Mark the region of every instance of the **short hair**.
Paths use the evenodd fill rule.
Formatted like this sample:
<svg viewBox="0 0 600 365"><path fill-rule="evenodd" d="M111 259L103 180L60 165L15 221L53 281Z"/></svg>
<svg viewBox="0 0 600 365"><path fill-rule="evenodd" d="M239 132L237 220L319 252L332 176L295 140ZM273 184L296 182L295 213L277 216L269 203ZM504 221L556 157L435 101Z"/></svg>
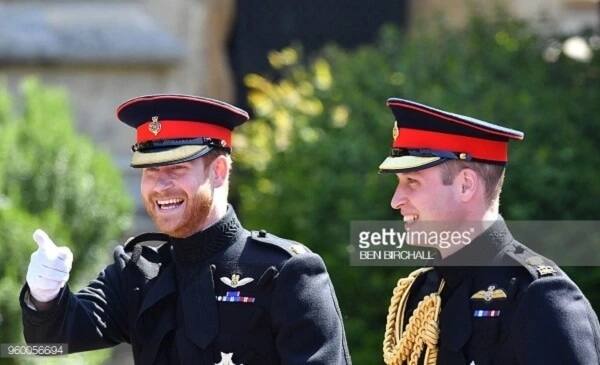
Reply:
<svg viewBox="0 0 600 365"><path fill-rule="evenodd" d="M492 164L472 161L454 160L450 160L440 165L441 171L442 183L445 185L450 185L458 174L464 169L468 168L473 170L483 179L485 187L484 198L489 207L499 198L503 184L505 173L505 169L504 165Z"/></svg>
<svg viewBox="0 0 600 365"><path fill-rule="evenodd" d="M221 148L214 148L211 150L203 156L202 157L205 171L218 156L225 156L227 159L229 163L229 172L231 172L232 166L232 162L231 157L229 151Z"/></svg>

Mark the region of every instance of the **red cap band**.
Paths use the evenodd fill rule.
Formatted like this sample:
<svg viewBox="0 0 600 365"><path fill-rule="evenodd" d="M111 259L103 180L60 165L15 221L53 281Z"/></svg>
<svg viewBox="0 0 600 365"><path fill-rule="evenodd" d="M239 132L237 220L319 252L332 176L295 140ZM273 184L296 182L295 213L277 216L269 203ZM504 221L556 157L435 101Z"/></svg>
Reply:
<svg viewBox="0 0 600 365"><path fill-rule="evenodd" d="M144 123L137 128L137 143L141 143L150 141L180 139L195 138L214 138L224 141L229 148L231 145L231 130L221 126L204 122L171 120L159 120L155 122L152 121Z"/></svg>
<svg viewBox="0 0 600 365"><path fill-rule="evenodd" d="M507 162L508 158L508 143L504 141L495 141L491 140L452 134L405 128L400 128L399 133L393 144L393 148L418 149L428 149L460 153L463 152L467 153L473 158L477 159L501 162Z"/></svg>

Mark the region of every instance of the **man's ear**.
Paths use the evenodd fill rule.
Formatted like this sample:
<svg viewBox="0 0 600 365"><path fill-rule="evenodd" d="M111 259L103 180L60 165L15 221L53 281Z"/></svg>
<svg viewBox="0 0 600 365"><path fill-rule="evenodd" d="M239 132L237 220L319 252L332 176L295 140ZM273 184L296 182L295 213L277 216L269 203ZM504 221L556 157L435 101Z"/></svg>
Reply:
<svg viewBox="0 0 600 365"><path fill-rule="evenodd" d="M457 174L455 182L458 190L459 197L462 202L467 202L472 200L476 195L480 189L479 185L481 180L478 174L474 170L467 168L462 170Z"/></svg>
<svg viewBox="0 0 600 365"><path fill-rule="evenodd" d="M212 161L209 167L209 176L212 181L214 187L216 188L220 187L228 180L229 170L229 164L227 159L224 155L219 155Z"/></svg>

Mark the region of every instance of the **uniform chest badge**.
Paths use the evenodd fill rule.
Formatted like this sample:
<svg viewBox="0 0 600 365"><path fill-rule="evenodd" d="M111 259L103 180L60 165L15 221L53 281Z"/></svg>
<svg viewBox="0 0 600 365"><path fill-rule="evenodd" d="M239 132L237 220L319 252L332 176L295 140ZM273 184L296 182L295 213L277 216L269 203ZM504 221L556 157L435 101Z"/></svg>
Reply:
<svg viewBox="0 0 600 365"><path fill-rule="evenodd" d="M254 297L245 296L241 296L241 295L240 291L227 291L225 295L223 296L216 296L216 300L220 302L228 302L249 303L254 303L256 298Z"/></svg>
<svg viewBox="0 0 600 365"><path fill-rule="evenodd" d="M494 300L506 299L507 296L504 290L500 288L497 289L495 285L491 285L485 290L481 290L472 295L471 298L473 300L482 300L486 302L490 302Z"/></svg>
<svg viewBox="0 0 600 365"><path fill-rule="evenodd" d="M490 318L499 317L501 312L500 310L474 310L473 316L477 318Z"/></svg>
<svg viewBox="0 0 600 365"><path fill-rule="evenodd" d="M217 363L214 364L217 365L236 365L233 361L232 359L233 353L225 353L221 352L221 361ZM238 365L242 365L244 364L240 364Z"/></svg>
<svg viewBox="0 0 600 365"><path fill-rule="evenodd" d="M158 116L153 116L152 119L151 123L148 126L149 131L155 135L155 136L160 132L161 128L161 124L158 119Z"/></svg>
<svg viewBox="0 0 600 365"><path fill-rule="evenodd" d="M220 280L225 284L234 289L242 286L254 281L254 279L250 277L240 279L240 275L238 274L233 274L232 273L231 278L225 277L221 277Z"/></svg>

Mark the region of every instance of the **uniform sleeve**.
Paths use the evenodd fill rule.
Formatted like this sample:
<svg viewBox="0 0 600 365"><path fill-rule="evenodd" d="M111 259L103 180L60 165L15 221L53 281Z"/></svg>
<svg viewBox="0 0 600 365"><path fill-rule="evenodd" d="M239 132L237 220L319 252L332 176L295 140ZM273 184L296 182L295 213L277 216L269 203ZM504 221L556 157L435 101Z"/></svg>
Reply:
<svg viewBox="0 0 600 365"><path fill-rule="evenodd" d="M517 332L516 347L516 353L519 364L574 365L600 364L600 328L597 317L588 301L574 283L565 277L558 276L549 278L542 278L534 281L525 292L516 319L522 329Z"/></svg>
<svg viewBox="0 0 600 365"><path fill-rule="evenodd" d="M25 339L27 343L67 343L69 353L98 349L113 346L124 341L129 342L128 329L123 287L121 277L125 264L123 258L115 258L115 263L108 266L86 287L76 293L72 293L67 284L61 291L48 310L42 311L37 311L26 305L25 298L29 291L26 283L21 291L20 300Z"/></svg>
<svg viewBox="0 0 600 365"><path fill-rule="evenodd" d="M318 255L310 253L294 256L288 260L281 270L275 285L271 310L276 339L276 346L283 365L309 364L313 365L320 364L334 365L341 364L351 364L350 358L346 342L342 319L334 290L322 259Z"/></svg>

